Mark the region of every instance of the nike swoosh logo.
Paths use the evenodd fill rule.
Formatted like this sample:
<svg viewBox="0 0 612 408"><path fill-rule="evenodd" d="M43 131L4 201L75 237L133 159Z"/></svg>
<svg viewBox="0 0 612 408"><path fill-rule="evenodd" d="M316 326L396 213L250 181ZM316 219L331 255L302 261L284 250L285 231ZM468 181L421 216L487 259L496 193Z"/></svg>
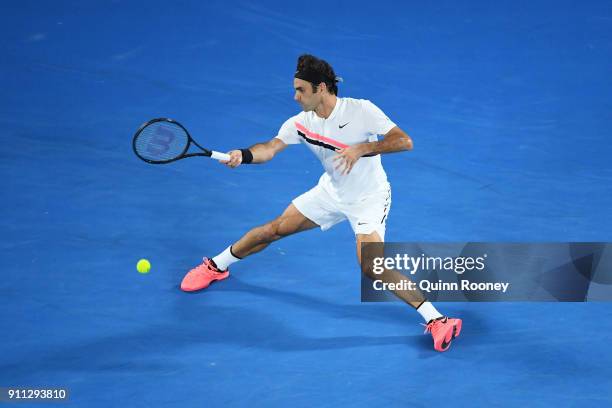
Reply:
<svg viewBox="0 0 612 408"><path fill-rule="evenodd" d="M452 339L447 343L444 339L441 345L442 350L445 350L450 346Z"/></svg>
<svg viewBox="0 0 612 408"><path fill-rule="evenodd" d="M350 123L351 122L348 122L343 125L339 125L340 130L341 129Z"/></svg>
<svg viewBox="0 0 612 408"><path fill-rule="evenodd" d="M449 347L452 341L456 336L456 326L453 326L453 332L451 337L447 343L445 338L441 345L442 349L445 350Z"/></svg>
<svg viewBox="0 0 612 408"><path fill-rule="evenodd" d="M358 222L357 226L358 225L365 225L369 223L365 222Z"/></svg>

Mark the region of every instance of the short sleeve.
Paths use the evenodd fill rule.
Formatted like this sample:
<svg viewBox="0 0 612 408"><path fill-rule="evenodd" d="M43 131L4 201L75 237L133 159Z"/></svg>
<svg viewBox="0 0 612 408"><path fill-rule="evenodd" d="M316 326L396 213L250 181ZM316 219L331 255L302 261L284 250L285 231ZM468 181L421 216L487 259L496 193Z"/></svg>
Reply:
<svg viewBox="0 0 612 408"><path fill-rule="evenodd" d="M285 121L279 130L278 135L275 137L281 140L286 144L296 144L300 143L300 139L297 133L297 129L295 125L297 119L297 115Z"/></svg>
<svg viewBox="0 0 612 408"><path fill-rule="evenodd" d="M368 100L364 100L362 104L363 112L363 116L366 127L371 134L380 135L384 135L397 125L387 117L381 109Z"/></svg>

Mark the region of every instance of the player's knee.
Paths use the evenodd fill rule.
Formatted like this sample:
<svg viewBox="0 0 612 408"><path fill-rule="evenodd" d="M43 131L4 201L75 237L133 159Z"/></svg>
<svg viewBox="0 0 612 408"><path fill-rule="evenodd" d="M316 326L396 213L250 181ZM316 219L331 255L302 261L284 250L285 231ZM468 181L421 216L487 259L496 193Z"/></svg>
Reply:
<svg viewBox="0 0 612 408"><path fill-rule="evenodd" d="M258 229L258 241L265 243L269 243L275 241L279 239L283 236L280 232L279 224L275 221L269 223L264 225Z"/></svg>
<svg viewBox="0 0 612 408"><path fill-rule="evenodd" d="M374 272L375 269L373 259L378 257L382 257L382 252L379 256L378 251L374 252L368 252L364 255L361 250L357 252L357 258L362 274L369 278L373 280L380 279L380 271ZM372 249L369 250L372 251Z"/></svg>
<svg viewBox="0 0 612 408"><path fill-rule="evenodd" d="M361 267L362 274L372 280L379 279L379 275L375 273L374 274L374 270L373 265L369 264L364 264L366 265L360 265Z"/></svg>
<svg viewBox="0 0 612 408"><path fill-rule="evenodd" d="M260 227L256 230L257 236L257 241L261 243L268 243L274 241L275 233L274 235L274 230L270 223L264 225Z"/></svg>

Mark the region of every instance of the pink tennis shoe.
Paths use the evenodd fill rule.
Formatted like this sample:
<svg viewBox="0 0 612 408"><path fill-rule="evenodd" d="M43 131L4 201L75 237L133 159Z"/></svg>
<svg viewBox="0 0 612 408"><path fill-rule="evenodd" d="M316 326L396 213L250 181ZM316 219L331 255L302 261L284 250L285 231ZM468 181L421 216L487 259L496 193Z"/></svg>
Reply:
<svg viewBox="0 0 612 408"><path fill-rule="evenodd" d="M431 333L434 341L434 349L441 352L448 350L453 339L454 339L460 335L462 324L462 319L450 318L444 316L429 321L426 326L425 333Z"/></svg>
<svg viewBox="0 0 612 408"><path fill-rule="evenodd" d="M192 269L186 274L181 283L181 288L183 291L190 292L201 290L206 288L214 281L226 279L229 275L229 270L223 271L219 271L209 258L204 258L203 263Z"/></svg>

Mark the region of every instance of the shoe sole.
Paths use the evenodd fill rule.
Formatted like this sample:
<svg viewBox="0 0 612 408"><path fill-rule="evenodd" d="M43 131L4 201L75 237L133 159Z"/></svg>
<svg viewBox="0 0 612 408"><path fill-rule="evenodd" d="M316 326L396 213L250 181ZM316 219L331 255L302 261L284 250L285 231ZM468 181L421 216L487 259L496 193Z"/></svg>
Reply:
<svg viewBox="0 0 612 408"><path fill-rule="evenodd" d="M201 288L193 289L185 289L181 287L179 288L183 291L189 293L201 291L209 287L210 287L210 285L217 281L221 281L226 279L229 277L229 273L228 275L222 278L216 279L211 280L207 285Z"/></svg>

